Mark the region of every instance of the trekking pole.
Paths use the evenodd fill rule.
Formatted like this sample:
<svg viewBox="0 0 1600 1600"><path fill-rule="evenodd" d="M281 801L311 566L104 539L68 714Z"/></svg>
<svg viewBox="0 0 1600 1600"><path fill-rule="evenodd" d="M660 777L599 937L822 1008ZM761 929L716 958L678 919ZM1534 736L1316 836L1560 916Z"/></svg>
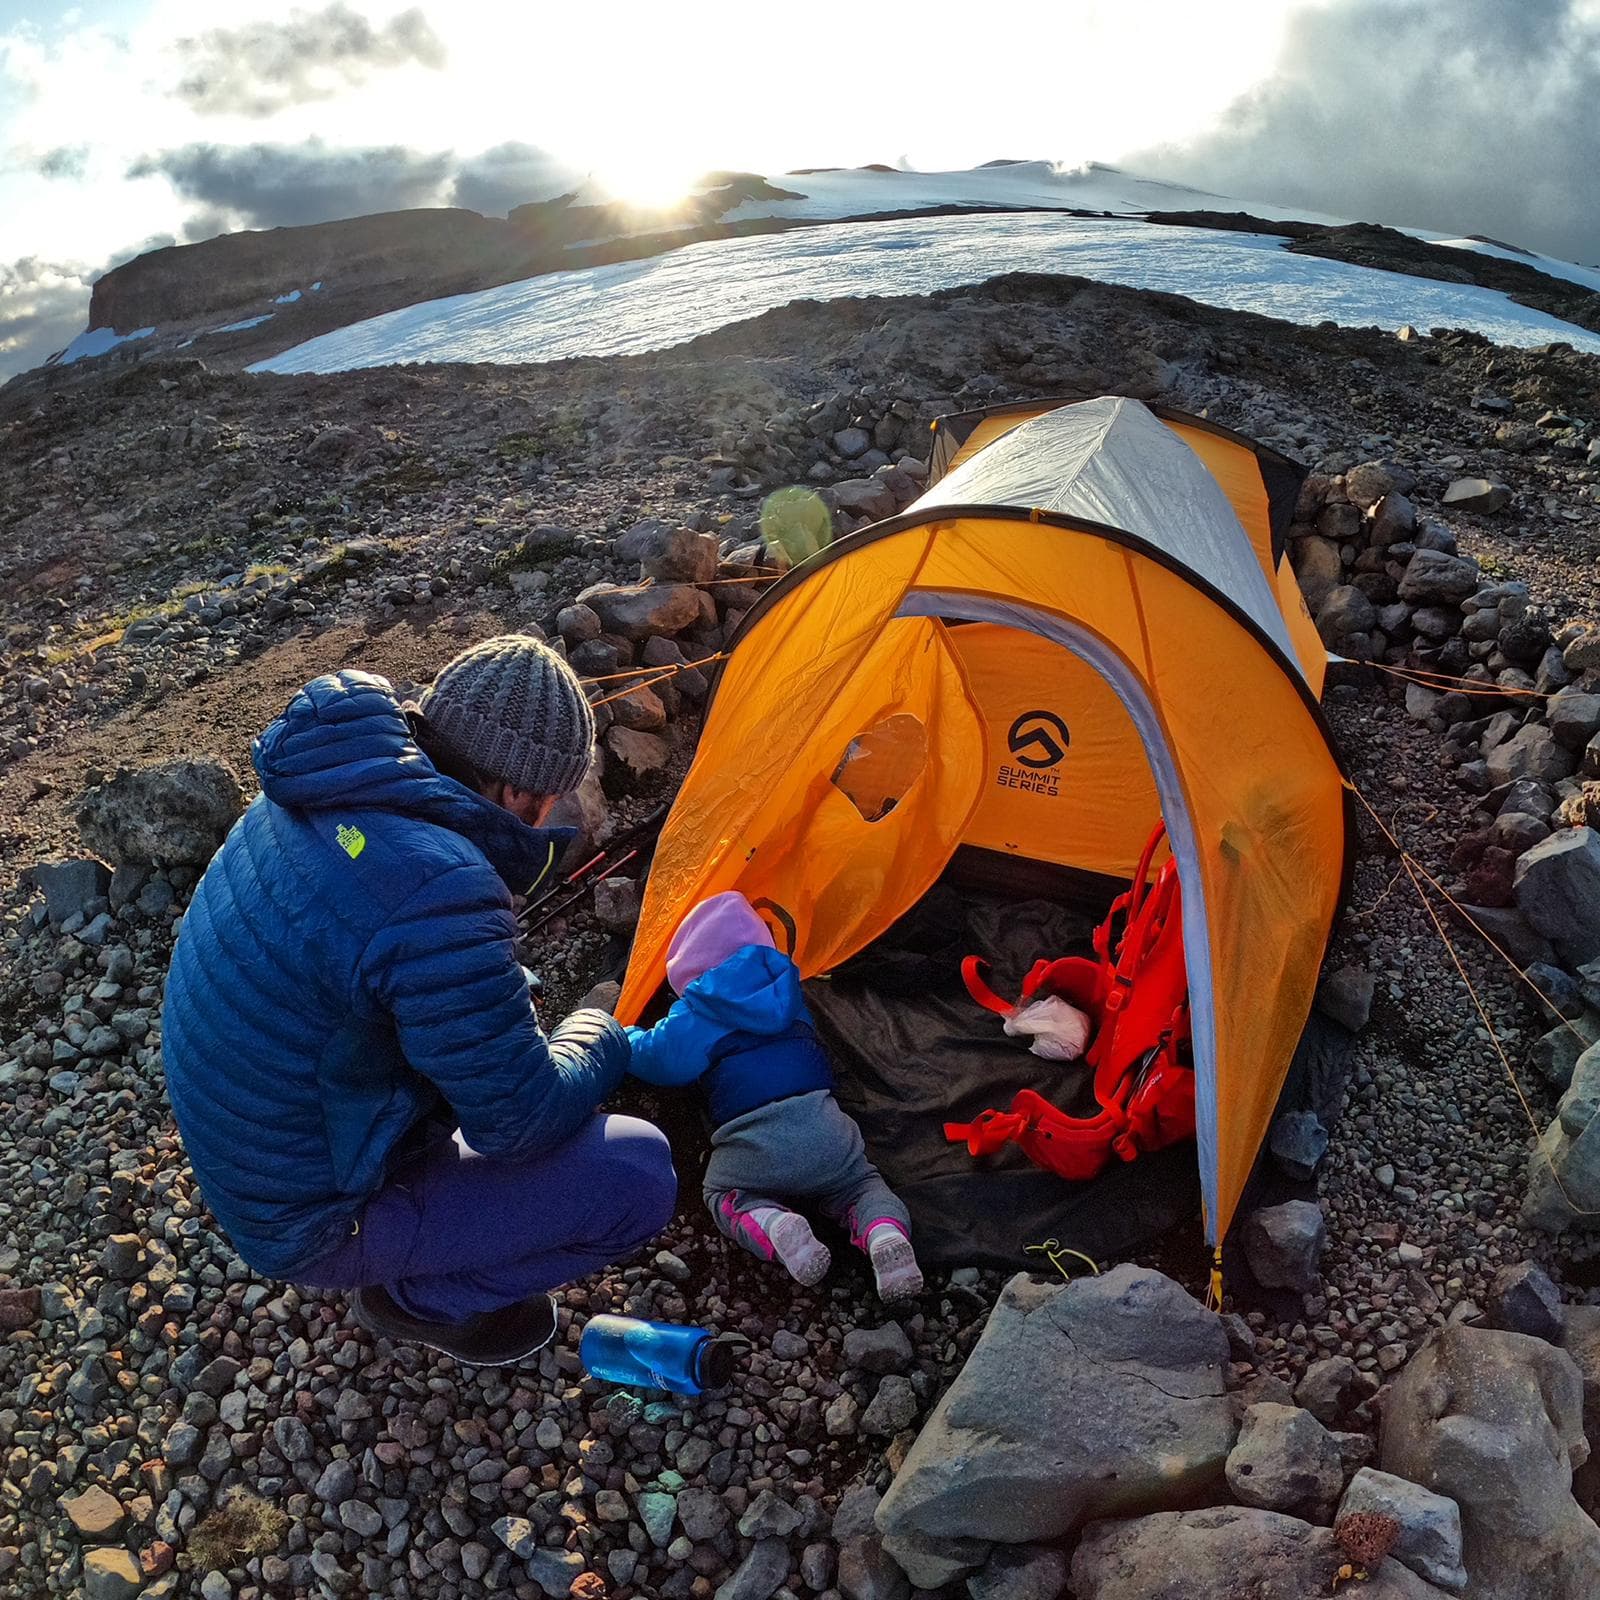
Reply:
<svg viewBox="0 0 1600 1600"><path fill-rule="evenodd" d="M670 808L664 803L621 834L559 882L538 896L523 909L518 918L526 934L577 902L598 881L613 874L627 861L638 855L640 847L633 842L641 841L660 828ZM634 846L619 860L614 860L615 853L627 846Z"/></svg>
<svg viewBox="0 0 1600 1600"><path fill-rule="evenodd" d="M519 921L525 922L533 916L544 906L566 892L607 859L608 851L603 849L562 880L529 903L519 915Z"/></svg>
<svg viewBox="0 0 1600 1600"><path fill-rule="evenodd" d="M566 898L551 906L536 918L523 924L522 931L524 935L530 935L558 916L576 906L596 885L617 873L640 853L636 847L613 862L591 879L571 889Z"/></svg>

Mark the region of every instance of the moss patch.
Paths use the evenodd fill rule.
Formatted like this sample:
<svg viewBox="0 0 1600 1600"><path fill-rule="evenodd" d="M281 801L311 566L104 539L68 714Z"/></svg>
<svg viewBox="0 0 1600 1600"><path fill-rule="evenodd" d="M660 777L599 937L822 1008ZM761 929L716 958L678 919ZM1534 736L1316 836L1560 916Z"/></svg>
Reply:
<svg viewBox="0 0 1600 1600"><path fill-rule="evenodd" d="M446 478L432 462L411 456L369 476L358 485L358 492L363 499L375 499L385 502L426 493L443 485Z"/></svg>
<svg viewBox="0 0 1600 1600"><path fill-rule="evenodd" d="M496 454L504 461L524 461L573 453L587 443L587 429L582 410L572 407L561 407L552 411L527 428L515 430L500 437L495 444Z"/></svg>
<svg viewBox="0 0 1600 1600"><path fill-rule="evenodd" d="M547 569L557 561L574 553L574 536L563 530L559 531L532 533L495 553L489 563L490 571L500 574L514 571Z"/></svg>
<svg viewBox="0 0 1600 1600"><path fill-rule="evenodd" d="M194 1527L187 1541L187 1552L195 1570L203 1572L230 1568L251 1557L270 1554L280 1549L290 1524L288 1515L279 1508L240 1488Z"/></svg>

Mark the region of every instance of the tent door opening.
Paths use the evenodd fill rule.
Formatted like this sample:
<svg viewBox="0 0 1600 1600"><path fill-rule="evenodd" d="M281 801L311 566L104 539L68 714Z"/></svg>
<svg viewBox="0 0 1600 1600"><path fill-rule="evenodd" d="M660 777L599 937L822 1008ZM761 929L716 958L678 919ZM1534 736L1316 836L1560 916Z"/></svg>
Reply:
<svg viewBox="0 0 1600 1600"><path fill-rule="evenodd" d="M971 1120L991 1105L1007 1106L1018 1089L1033 1088L1076 1117L1096 1113L1091 1074L1081 1064L1043 1061L971 999L960 977L961 956L980 947L991 957L996 985L1012 994L1040 950L1088 956L1093 929L1119 886L1076 879L1064 869L1045 867L1032 894L974 887L983 868L1022 865L1013 858L989 856L978 862L964 848L941 880L884 935L825 977L806 982L805 994L836 1073L836 1096L862 1129L870 1157L910 1210L919 1256L927 1265L1014 1268L1031 1264L1026 1247L1052 1237L1101 1260L1161 1239L1174 1264L1198 1281L1209 1259L1201 1246L1199 1174L1192 1140L1110 1165L1091 1181L1073 1182L1035 1164L1015 1145L977 1161L943 1134L946 1120Z"/></svg>
<svg viewBox="0 0 1600 1600"><path fill-rule="evenodd" d="M1124 657L1087 628L1055 613L990 597L935 591L913 591L902 602L898 615L935 617L947 622L990 624L1050 643L1088 667L1111 688L1136 733L1167 829L1182 888L1182 925L1190 1000L1196 1098L1196 1126L1201 1189L1207 1219L1218 1215L1216 1188L1217 1115L1214 1008L1211 979L1211 950L1205 897L1189 806L1164 729L1140 680ZM1062 732L1050 719L1062 724L1070 744L1070 725L1061 712L1041 703L1034 716L1008 728L1007 752L1021 770L1044 772L1053 746L1063 746ZM990 751L983 779L996 767L997 753ZM981 802L973 823L982 824ZM1012 763L998 762L1002 772ZM1040 684L1042 699L1049 686Z"/></svg>

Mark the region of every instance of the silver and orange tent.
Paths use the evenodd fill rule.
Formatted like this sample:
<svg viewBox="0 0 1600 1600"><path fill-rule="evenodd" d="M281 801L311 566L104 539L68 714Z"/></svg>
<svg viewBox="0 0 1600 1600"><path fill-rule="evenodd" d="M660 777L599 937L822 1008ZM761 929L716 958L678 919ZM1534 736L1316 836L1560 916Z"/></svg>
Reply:
<svg viewBox="0 0 1600 1600"><path fill-rule="evenodd" d="M1319 706L1325 656L1282 548L1302 471L1283 458L1207 421L1108 396L1075 404L1043 403L940 419L927 492L904 513L839 540L776 582L746 616L729 645L695 758L664 827L649 880L619 1014L637 1018L663 984L667 943L681 918L702 897L736 887L765 909L807 978L826 973L868 946L931 889L957 853L1007 866L1007 882L1062 866L1126 881L1156 820L1164 817L1179 872L1193 1031L1199 1174L1209 1240L1226 1233L1305 1025L1343 884L1346 844L1345 784Z"/></svg>

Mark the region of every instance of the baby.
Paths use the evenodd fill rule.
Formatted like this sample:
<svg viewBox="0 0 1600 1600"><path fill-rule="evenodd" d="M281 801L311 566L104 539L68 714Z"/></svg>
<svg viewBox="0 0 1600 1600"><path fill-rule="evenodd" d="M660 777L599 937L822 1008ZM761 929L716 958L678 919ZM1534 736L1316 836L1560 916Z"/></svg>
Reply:
<svg viewBox="0 0 1600 1600"><path fill-rule="evenodd" d="M809 1200L848 1230L852 1243L867 1253L881 1299L894 1302L920 1294L924 1281L909 1238L909 1213L867 1158L860 1129L833 1098L833 1074L806 1008L795 963L776 949L766 925L743 895L733 890L702 901L683 921L669 946L667 976L677 999L664 1019L649 1030L631 1029L633 1075L646 1082L666 1086L701 1082L716 1130L704 1182L705 1199L722 1233L765 1261L777 1258L798 1283L813 1286L828 1272L831 1254L788 1200Z"/></svg>

